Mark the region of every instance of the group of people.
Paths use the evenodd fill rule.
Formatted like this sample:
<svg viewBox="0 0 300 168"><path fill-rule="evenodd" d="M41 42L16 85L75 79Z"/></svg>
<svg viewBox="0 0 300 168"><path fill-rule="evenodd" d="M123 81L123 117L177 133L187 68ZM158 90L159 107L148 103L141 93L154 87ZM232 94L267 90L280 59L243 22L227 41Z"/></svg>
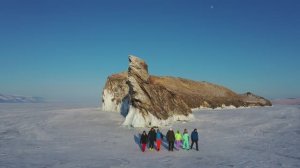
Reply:
<svg viewBox="0 0 300 168"><path fill-rule="evenodd" d="M187 150L192 149L194 144L196 144L196 149L198 152L198 134L197 129L194 129L192 133L191 134L191 146L189 145L190 139L187 129L184 129L184 131L182 135L178 129L175 134L172 128L170 128L167 133L166 135L166 139L168 143L168 150L173 152L174 148L174 142L177 150L181 148ZM154 150L154 144L156 141L156 150L160 152L161 147L160 147L163 140L164 136L160 131L159 129L156 130L152 127L148 133L148 135L144 130L140 138L140 142L142 150L142 152L145 152L147 144L148 142L149 144L149 149L150 151Z"/></svg>

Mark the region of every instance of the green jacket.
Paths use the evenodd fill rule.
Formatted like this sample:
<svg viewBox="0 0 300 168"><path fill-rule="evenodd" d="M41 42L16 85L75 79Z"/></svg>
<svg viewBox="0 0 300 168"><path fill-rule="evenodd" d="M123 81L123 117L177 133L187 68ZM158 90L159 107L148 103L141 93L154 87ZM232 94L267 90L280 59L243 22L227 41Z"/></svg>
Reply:
<svg viewBox="0 0 300 168"><path fill-rule="evenodd" d="M189 134L185 133L184 135L183 133L183 141L189 141Z"/></svg>
<svg viewBox="0 0 300 168"><path fill-rule="evenodd" d="M182 135L180 133L176 133L175 136L175 140L179 141L182 140Z"/></svg>

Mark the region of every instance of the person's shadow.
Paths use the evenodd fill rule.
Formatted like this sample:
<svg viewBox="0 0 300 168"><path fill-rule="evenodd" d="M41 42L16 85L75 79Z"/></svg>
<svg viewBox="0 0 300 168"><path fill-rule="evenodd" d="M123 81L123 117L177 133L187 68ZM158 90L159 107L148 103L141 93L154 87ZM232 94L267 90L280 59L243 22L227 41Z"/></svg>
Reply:
<svg viewBox="0 0 300 168"><path fill-rule="evenodd" d="M141 134L137 134L139 135L134 135L134 139L135 143L139 146L140 150L142 150L142 145L141 147L140 140Z"/></svg>
<svg viewBox="0 0 300 168"><path fill-rule="evenodd" d="M169 150L169 142L167 140L166 136L164 135L163 134L162 145L166 150ZM174 144L174 149L178 151L179 151L180 148L178 148L175 146L175 142Z"/></svg>
<svg viewBox="0 0 300 168"><path fill-rule="evenodd" d="M168 142L165 135L163 135L162 142L161 144L164 148L168 150Z"/></svg>

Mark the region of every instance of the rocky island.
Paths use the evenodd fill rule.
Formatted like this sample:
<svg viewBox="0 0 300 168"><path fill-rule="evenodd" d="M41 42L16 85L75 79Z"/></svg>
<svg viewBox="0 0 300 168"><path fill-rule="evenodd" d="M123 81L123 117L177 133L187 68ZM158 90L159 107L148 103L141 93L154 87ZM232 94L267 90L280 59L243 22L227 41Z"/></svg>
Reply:
<svg viewBox="0 0 300 168"><path fill-rule="evenodd" d="M249 92L242 94L238 94L227 88L212 83L196 81L174 77L162 77L149 75L148 70L148 66L145 61L135 56L129 55L129 66L128 71L109 76L104 87L102 95L102 110L107 111L119 112L125 117L124 125L135 127L142 127L163 126L179 120L190 120L193 118L192 109L199 108L249 107L250 106L270 106L272 105L270 101L262 97L257 96Z"/></svg>

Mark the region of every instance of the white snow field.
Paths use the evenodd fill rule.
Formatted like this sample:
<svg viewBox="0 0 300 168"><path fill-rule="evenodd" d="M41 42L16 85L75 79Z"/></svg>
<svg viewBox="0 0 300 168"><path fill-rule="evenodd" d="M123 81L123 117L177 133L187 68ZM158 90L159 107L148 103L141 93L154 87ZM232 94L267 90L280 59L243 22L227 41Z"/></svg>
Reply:
<svg viewBox="0 0 300 168"><path fill-rule="evenodd" d="M186 151L182 150L171 152L167 151L165 141L160 152L148 150L143 154L138 146L139 134L144 129L138 129L123 127L124 118L121 114L110 112L104 112L97 108L74 105L63 105L42 103L40 104L0 104L0 168L7 168L128 168L160 167L167 168L181 167L188 168L226 167L255 168L300 167L300 106L292 106L276 105L272 107L258 108L194 111L194 121L185 123L179 122L172 126L174 130L187 128L189 132L196 127L200 135L199 151L194 150ZM168 127L162 128L164 135Z"/></svg>

